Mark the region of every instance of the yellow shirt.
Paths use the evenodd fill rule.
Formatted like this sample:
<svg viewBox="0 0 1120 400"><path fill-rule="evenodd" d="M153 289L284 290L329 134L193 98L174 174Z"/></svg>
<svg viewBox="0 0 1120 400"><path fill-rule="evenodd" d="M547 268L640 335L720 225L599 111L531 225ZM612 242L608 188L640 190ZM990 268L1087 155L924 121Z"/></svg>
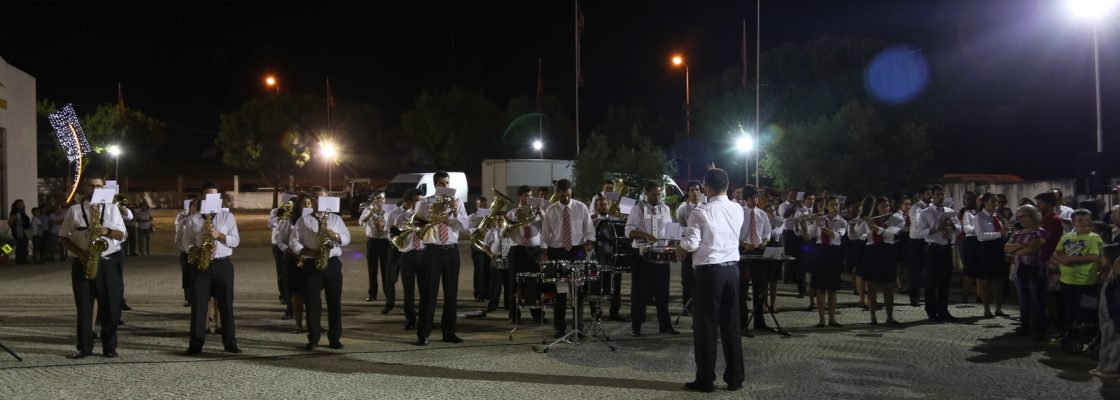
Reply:
<svg viewBox="0 0 1120 400"><path fill-rule="evenodd" d="M1065 234L1059 241L1057 248L1068 256L1100 256L1103 242L1099 235L1091 232L1084 234L1079 234L1075 231ZM1099 283L1099 268L1096 262L1066 265L1060 264L1060 283L1075 285L1095 285Z"/></svg>

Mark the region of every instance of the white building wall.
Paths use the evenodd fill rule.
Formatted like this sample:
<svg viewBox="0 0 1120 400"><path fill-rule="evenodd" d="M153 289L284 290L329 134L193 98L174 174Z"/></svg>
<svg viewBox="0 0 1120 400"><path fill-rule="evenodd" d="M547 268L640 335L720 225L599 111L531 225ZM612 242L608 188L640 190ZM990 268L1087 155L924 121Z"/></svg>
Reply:
<svg viewBox="0 0 1120 400"><path fill-rule="evenodd" d="M4 204L0 208L4 214L0 218L6 220L11 202L17 199L24 199L29 215L31 208L38 206L37 186L36 121L36 83L34 77L8 64L0 56L0 127L6 131L3 144L3 153L0 160L4 165L3 200Z"/></svg>

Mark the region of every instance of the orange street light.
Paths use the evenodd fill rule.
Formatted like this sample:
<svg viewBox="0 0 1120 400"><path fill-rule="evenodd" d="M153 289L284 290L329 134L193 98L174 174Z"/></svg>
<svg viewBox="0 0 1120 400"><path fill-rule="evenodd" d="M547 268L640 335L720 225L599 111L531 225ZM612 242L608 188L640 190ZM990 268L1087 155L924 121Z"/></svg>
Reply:
<svg viewBox="0 0 1120 400"><path fill-rule="evenodd" d="M271 88L275 88L276 92L279 93L280 87L278 80L272 75L267 75L264 80L266 87Z"/></svg>

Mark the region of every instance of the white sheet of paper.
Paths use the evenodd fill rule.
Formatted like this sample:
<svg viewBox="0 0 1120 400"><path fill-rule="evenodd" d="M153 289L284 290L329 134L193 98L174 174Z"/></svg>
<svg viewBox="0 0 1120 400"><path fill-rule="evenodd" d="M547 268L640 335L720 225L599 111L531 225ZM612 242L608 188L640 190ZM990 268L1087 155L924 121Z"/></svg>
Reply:
<svg viewBox="0 0 1120 400"><path fill-rule="evenodd" d="M183 207L184 211L189 211L190 207L190 204L192 200L183 200Z"/></svg>
<svg viewBox="0 0 1120 400"><path fill-rule="evenodd" d="M393 204L383 204L382 207L383 212L387 213L393 211L397 206Z"/></svg>
<svg viewBox="0 0 1120 400"><path fill-rule="evenodd" d="M96 188L91 199L91 204L107 204L113 202L113 198L115 194L115 190L107 188Z"/></svg>
<svg viewBox="0 0 1120 400"><path fill-rule="evenodd" d="M207 199L202 201L200 211L204 214L209 214L216 213L222 209L220 199Z"/></svg>
<svg viewBox="0 0 1120 400"><path fill-rule="evenodd" d="M784 247L765 247L764 250L763 257L765 258L778 259L784 257Z"/></svg>
<svg viewBox="0 0 1120 400"><path fill-rule="evenodd" d="M229 212L230 209L225 207L223 207L222 206L221 211L225 212Z"/></svg>
<svg viewBox="0 0 1120 400"><path fill-rule="evenodd" d="M708 202L708 198L706 195L702 194L700 195L699 204L705 204Z"/></svg>
<svg viewBox="0 0 1120 400"><path fill-rule="evenodd" d="M436 190L436 195L438 196L443 195L453 197L455 197L457 190L453 188L445 188L437 187Z"/></svg>
<svg viewBox="0 0 1120 400"><path fill-rule="evenodd" d="M486 208L481 208L476 210L476 216L481 217L485 217L490 215L490 209Z"/></svg>
<svg viewBox="0 0 1120 400"><path fill-rule="evenodd" d="M796 199L797 200L804 200L805 192L797 192Z"/></svg>
<svg viewBox="0 0 1120 400"><path fill-rule="evenodd" d="M669 239L674 240L682 238L682 233L681 226L676 222L672 222L665 225L664 234L664 239Z"/></svg>
<svg viewBox="0 0 1120 400"><path fill-rule="evenodd" d="M617 201L619 197L619 193L617 192L605 192L603 195L605 198L611 201Z"/></svg>
<svg viewBox="0 0 1120 400"><path fill-rule="evenodd" d="M208 200L215 199L220 201L221 197L221 193L209 193L211 194L206 194L204 200Z"/></svg>
<svg viewBox="0 0 1120 400"><path fill-rule="evenodd" d="M103 187L107 189L110 189L119 187L118 182L115 180L106 180Z"/></svg>
<svg viewBox="0 0 1120 400"><path fill-rule="evenodd" d="M323 196L318 198L318 210L321 211L338 213L340 209L340 198L331 196Z"/></svg>
<svg viewBox="0 0 1120 400"><path fill-rule="evenodd" d="M620 199L619 206L619 211L623 214L629 214L631 209L633 208L636 203L634 199L627 197Z"/></svg>

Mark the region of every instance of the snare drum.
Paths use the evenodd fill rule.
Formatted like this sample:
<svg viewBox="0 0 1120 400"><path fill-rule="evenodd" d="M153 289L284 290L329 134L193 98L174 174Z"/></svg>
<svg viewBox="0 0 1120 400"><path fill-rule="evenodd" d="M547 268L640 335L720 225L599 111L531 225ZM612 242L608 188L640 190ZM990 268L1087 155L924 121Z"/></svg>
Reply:
<svg viewBox="0 0 1120 400"><path fill-rule="evenodd" d="M651 246L644 249L642 253L643 259L648 262L659 263L669 263L679 261L674 247L670 246Z"/></svg>
<svg viewBox="0 0 1120 400"><path fill-rule="evenodd" d="M579 260L570 262L570 267L572 271L573 275L577 275L586 280L591 280L598 279L599 275L599 265L597 261L591 260Z"/></svg>
<svg viewBox="0 0 1120 400"><path fill-rule="evenodd" d="M497 270L509 270L509 265L507 257L495 257L491 259L493 263L493 268Z"/></svg>
<svg viewBox="0 0 1120 400"><path fill-rule="evenodd" d="M556 261L547 261L540 263L540 267L541 271L539 275L542 282L550 283L565 282L570 281L572 269L569 261L563 260L558 260Z"/></svg>

